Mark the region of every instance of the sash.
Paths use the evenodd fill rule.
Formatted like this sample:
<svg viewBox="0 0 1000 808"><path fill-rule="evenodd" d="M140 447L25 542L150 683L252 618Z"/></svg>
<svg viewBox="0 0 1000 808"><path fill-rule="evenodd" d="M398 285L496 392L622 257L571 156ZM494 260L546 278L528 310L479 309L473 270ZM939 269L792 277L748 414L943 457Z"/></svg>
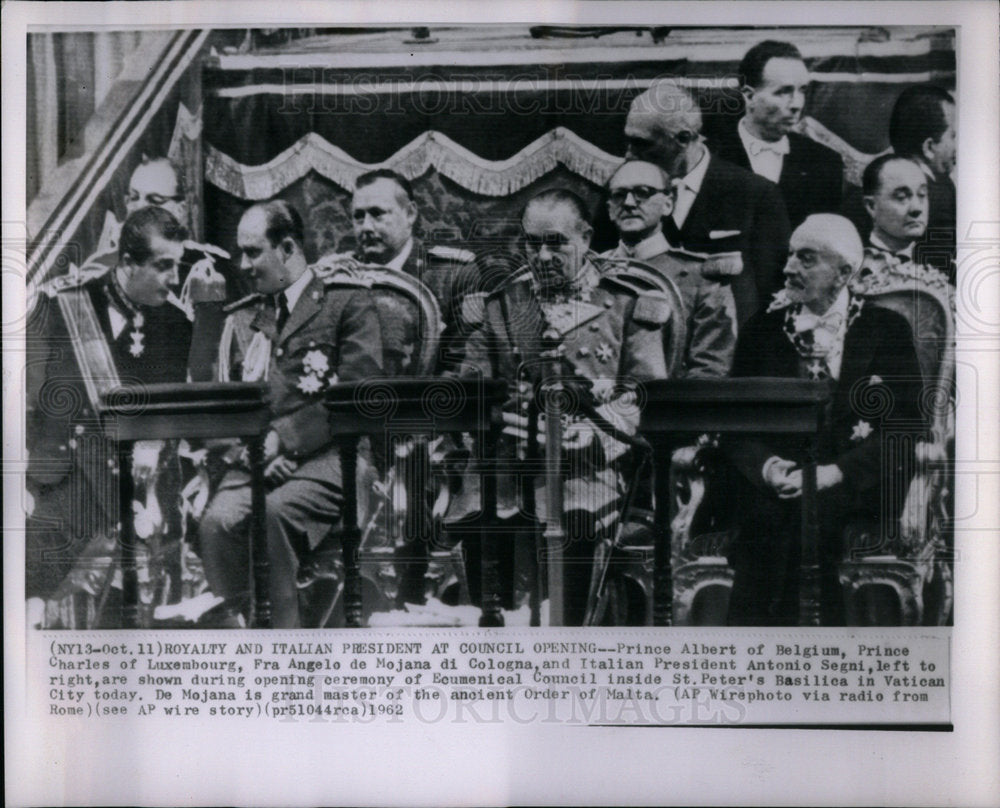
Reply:
<svg viewBox="0 0 1000 808"><path fill-rule="evenodd" d="M120 380L110 348L101 329L90 296L84 287L61 290L56 295L64 321L66 325L77 364L82 376L92 408L96 413L102 395L120 386Z"/></svg>

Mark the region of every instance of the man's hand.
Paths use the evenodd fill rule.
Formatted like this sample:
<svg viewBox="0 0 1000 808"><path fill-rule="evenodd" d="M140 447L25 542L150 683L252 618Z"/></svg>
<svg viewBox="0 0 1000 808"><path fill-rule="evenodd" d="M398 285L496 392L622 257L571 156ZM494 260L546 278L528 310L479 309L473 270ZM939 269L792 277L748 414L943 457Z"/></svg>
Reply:
<svg viewBox="0 0 1000 808"><path fill-rule="evenodd" d="M765 480L781 499L793 499L801 496L803 487L803 471L790 461L780 459L766 466ZM817 465L817 492L834 487L843 481L843 475L837 464Z"/></svg>
<svg viewBox="0 0 1000 808"><path fill-rule="evenodd" d="M278 456L281 449L280 440L276 431L270 429L265 438L263 450L265 463L270 461Z"/></svg>
<svg viewBox="0 0 1000 808"><path fill-rule="evenodd" d="M188 277L190 302L194 304L210 302L221 302L226 300L226 282L224 276L214 269L213 263L209 258L196 263L192 268Z"/></svg>
<svg viewBox="0 0 1000 808"><path fill-rule="evenodd" d="M286 482L298 467L298 463L283 455L279 455L272 460L266 467L264 473L265 480L273 486L279 486Z"/></svg>

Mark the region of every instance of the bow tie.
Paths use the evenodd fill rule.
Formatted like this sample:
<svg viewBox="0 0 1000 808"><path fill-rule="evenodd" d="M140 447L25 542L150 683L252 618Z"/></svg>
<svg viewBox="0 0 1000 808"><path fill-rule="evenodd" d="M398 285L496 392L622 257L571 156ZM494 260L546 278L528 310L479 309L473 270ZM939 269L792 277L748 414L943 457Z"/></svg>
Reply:
<svg viewBox="0 0 1000 808"><path fill-rule="evenodd" d="M843 315L839 312L828 312L823 315L818 315L804 308L794 315L793 322L794 331L799 334L810 332L824 332L831 337L838 333L844 321ZM824 342L820 338L817 342Z"/></svg>
<svg viewBox="0 0 1000 808"><path fill-rule="evenodd" d="M752 140L749 144L749 154L754 157L758 156L762 153L768 151L780 156L787 155L789 151L789 145L786 137L778 141L773 143L760 140Z"/></svg>

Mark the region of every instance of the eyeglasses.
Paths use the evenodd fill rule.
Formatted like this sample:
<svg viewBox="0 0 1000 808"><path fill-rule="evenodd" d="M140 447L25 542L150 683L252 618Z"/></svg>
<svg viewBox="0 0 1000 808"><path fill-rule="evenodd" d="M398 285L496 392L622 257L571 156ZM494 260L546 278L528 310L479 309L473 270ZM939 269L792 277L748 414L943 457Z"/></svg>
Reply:
<svg viewBox="0 0 1000 808"><path fill-rule="evenodd" d="M166 196L155 193L150 193L145 195L144 200L150 206L154 206L158 207L170 202L183 202L186 198L184 194L180 194L173 196ZM144 199L137 194L131 194L126 196L126 201L134 203Z"/></svg>
<svg viewBox="0 0 1000 808"><path fill-rule="evenodd" d="M666 191L661 188L654 188L649 186L641 185L629 188L619 188L610 192L609 197L610 202L616 206L620 206L624 204L630 194L637 203L641 204L646 202L657 194L662 194Z"/></svg>

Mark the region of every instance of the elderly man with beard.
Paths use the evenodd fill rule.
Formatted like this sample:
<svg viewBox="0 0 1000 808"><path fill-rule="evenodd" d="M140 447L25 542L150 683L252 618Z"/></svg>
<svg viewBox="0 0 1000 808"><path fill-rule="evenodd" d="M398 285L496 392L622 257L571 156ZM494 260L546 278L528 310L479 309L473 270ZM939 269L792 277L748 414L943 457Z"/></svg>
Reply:
<svg viewBox="0 0 1000 808"><path fill-rule="evenodd" d="M843 554L842 535L845 525L857 521L887 525L898 517L902 498L892 494L904 490L913 472L912 436L923 431L920 407L921 377L910 326L900 314L867 303L849 291L847 282L861 264L864 249L851 222L832 214L811 215L792 235L784 285L767 310L751 318L739 335L732 376L766 376L828 380L834 392L825 432L819 436L817 476L820 543L821 623L842 626L845 617L835 569ZM730 455L741 474L737 504L739 534L728 556L735 573L729 616L731 625L796 625L798 615L801 511L805 446L800 438L772 438L734 441ZM884 435L903 434L898 453L887 451ZM888 401L885 411L871 412L860 404L873 398Z"/></svg>

